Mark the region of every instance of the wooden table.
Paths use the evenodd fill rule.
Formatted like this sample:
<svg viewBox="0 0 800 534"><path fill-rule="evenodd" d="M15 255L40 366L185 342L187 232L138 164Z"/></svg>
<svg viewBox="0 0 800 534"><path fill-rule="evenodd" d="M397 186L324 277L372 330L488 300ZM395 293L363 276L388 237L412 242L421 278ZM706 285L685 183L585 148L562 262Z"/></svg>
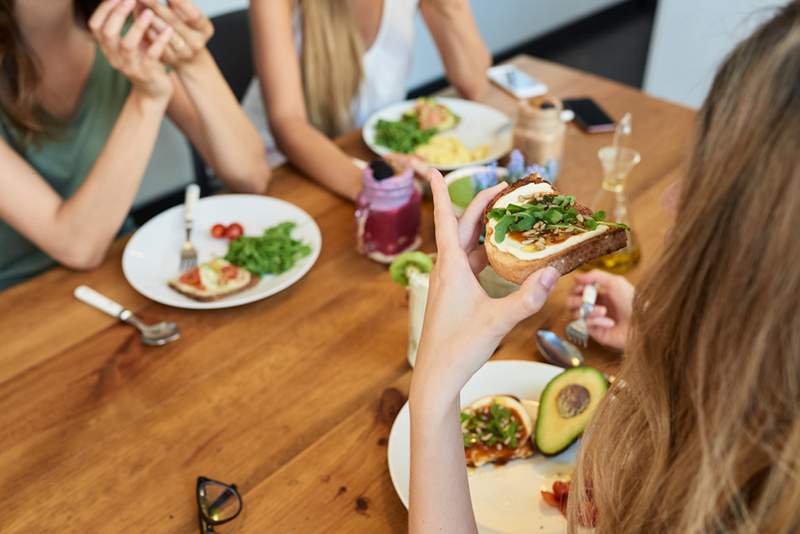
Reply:
<svg viewBox="0 0 800 534"><path fill-rule="evenodd" d="M304 279L283 293L253 304L228 310L196 311L168 308L141 297L126 282L119 266L125 241L116 242L102 268L88 274L58 268L0 294L0 476L0 500L3 504L2 532L192 532L196 530L195 481L198 474L238 484L246 504L243 513L232 525L237 532L405 532L406 511L394 492L387 470L386 445L391 423L408 390L411 372L406 362L407 318L404 290L392 284L384 267L356 255L352 244L353 207L306 180L291 167L278 168L270 194L299 205L318 220L324 243L318 263ZM616 117L629 110L634 116L634 144L644 159L630 177L631 210L643 250L643 265L630 275L634 280L657 258L666 222L658 200L666 185L678 177L692 129L694 112L644 95L629 87L528 57L519 57L514 62L547 83L557 97L591 95ZM72 290L85 283L145 316L176 321L184 332L181 341L162 348L144 347L133 330L73 299ZM569 126L560 188L583 199L593 194L601 182L596 150L610 142L610 135L587 135ZM565 279L542 312L518 327L501 346L495 358L537 360L532 335L536 327L562 328L566 318L562 302L571 282ZM339 140L345 151L365 159L369 154L357 132ZM613 368L619 356L591 347L590 363L605 369ZM495 88L485 101L511 114L515 102ZM425 250L433 250L431 205L426 204L423 219Z"/></svg>

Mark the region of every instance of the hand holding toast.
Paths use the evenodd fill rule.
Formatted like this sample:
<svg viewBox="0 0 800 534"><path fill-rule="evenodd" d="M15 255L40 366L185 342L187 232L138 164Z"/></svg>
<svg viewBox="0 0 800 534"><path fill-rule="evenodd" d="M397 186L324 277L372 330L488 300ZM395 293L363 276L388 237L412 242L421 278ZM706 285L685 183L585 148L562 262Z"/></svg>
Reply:
<svg viewBox="0 0 800 534"><path fill-rule="evenodd" d="M433 396L444 404L452 401L466 382L491 356L504 336L519 322L540 310L560 275L554 268L546 268L531 274L518 291L502 299L491 299L479 284L475 273L485 266L485 256L478 240L482 227L482 215L487 204L506 184L501 184L480 192L466 210L460 221L455 217L443 177L438 171L431 171L431 184L434 200L435 229L438 254L436 263L431 275L424 326L415 369L412 395Z"/></svg>
<svg viewBox="0 0 800 534"><path fill-rule="evenodd" d="M577 319L581 303L581 297L584 287L589 284L596 284L598 288L598 300L587 321L590 335L597 341L606 346L620 350L625 348L631 319L634 293L634 286L624 277L610 274L600 270L594 270L588 273L581 274L576 277L576 282L567 301L567 306Z"/></svg>

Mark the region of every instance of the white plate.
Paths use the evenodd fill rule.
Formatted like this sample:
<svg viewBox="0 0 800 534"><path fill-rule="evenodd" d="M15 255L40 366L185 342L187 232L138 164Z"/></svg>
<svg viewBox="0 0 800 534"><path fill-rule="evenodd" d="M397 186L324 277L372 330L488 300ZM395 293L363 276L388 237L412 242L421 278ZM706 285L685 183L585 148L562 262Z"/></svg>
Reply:
<svg viewBox="0 0 800 534"><path fill-rule="evenodd" d="M514 460L503 466L488 465L470 470L469 481L473 508L481 534L562 533L566 531L566 522L560 512L544 503L540 493L541 488L551 490L553 481L570 474L574 469L577 445L573 445L559 456L546 458L539 454L525 460ZM515 395L521 399L537 400L547 383L564 369L542 363L526 361L492 361L484 365L465 386L461 393L462 407L486 395L503 394ZM406 402L393 424L388 443L388 460L390 475L396 491L404 505L408 507L410 462L409 458L410 436L409 408Z"/></svg>
<svg viewBox="0 0 800 534"><path fill-rule="evenodd" d="M467 147L473 149L485 143L490 147L487 158L455 165L437 165L441 170L452 170L468 166L482 165L498 159L510 152L512 145L512 128L503 128L511 123L509 117L496 109L484 104L456 98L436 98L439 102L445 105L462 119L454 129L444 132L439 135L454 135ZM387 107L373 114L366 122L362 130L362 135L365 142L374 152L381 156L391 153L389 149L375 143L375 128L379 119L394 121L399 120L404 113L414 107L415 100L408 100Z"/></svg>
<svg viewBox="0 0 800 534"><path fill-rule="evenodd" d="M266 228L288 221L297 223L291 235L311 246L311 254L301 260L290 270L280 275L265 275L255 287L210 303L195 301L169 288L166 281L179 275L179 252L185 236L183 221L183 206L176 206L156 216L139 229L127 243L122 260L123 273L128 281L139 293L159 303L180 308L201 309L229 308L253 302L270 296L292 285L308 272L319 256L322 241L319 228L311 216L301 209L287 202L270 197L257 195L219 195L200 199L195 206L192 240L198 252L199 263L227 254L228 240L211 238L210 229L216 223L228 224L239 221L244 227L246 236L261 235Z"/></svg>

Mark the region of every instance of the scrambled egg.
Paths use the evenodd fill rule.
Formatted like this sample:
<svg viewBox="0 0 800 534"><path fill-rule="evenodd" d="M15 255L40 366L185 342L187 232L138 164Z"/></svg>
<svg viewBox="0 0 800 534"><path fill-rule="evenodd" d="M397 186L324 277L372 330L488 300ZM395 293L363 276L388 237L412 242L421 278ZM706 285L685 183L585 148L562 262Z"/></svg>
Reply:
<svg viewBox="0 0 800 534"><path fill-rule="evenodd" d="M418 156L422 158L428 163L432 165L457 165L487 158L488 156L489 148L487 144L480 145L472 150L468 148L455 136L436 135L425 144L417 147L414 152Z"/></svg>

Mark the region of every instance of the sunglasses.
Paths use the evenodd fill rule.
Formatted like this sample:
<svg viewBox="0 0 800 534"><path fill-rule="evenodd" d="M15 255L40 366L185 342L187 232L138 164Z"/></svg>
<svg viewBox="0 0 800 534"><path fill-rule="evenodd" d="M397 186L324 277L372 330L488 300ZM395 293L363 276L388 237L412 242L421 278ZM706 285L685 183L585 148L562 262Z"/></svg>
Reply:
<svg viewBox="0 0 800 534"><path fill-rule="evenodd" d="M227 484L200 476L197 480L196 494L198 506L198 520L201 534L211 534L215 532L214 527L228 522L236 518L242 510L243 502L235 484Z"/></svg>

